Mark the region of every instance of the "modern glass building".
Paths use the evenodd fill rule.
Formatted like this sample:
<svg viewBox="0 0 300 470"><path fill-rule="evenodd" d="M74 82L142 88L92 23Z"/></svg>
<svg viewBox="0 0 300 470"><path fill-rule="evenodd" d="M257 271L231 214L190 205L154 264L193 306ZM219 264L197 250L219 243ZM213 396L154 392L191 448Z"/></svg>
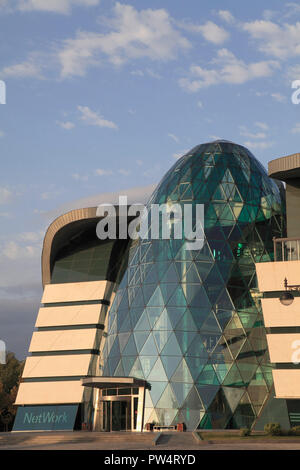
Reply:
<svg viewBox="0 0 300 470"><path fill-rule="evenodd" d="M170 239L140 238L134 241L125 240L101 241L96 238L96 209L87 209L88 213L63 216L51 225L46 235L43 253L43 277L45 289L34 335L16 403L20 406L16 421L16 430L23 429L26 408L73 406L77 425L71 418L69 428L87 423L95 430L120 430L143 431L148 423L171 427L184 422L186 429L257 427L275 411L272 369L268 351L255 268L255 264L274 260L273 238L285 237L285 206L283 185L269 178L264 168L246 148L227 141L216 141L197 146L176 162L159 184L148 202L149 213L153 204L164 204L172 211L172 205L193 207L194 227L197 222L195 205L204 205L204 241L200 249L188 250L186 238L176 239L172 230ZM175 220L170 216L170 227L174 228ZM28 428L38 428L31 423Z"/></svg>

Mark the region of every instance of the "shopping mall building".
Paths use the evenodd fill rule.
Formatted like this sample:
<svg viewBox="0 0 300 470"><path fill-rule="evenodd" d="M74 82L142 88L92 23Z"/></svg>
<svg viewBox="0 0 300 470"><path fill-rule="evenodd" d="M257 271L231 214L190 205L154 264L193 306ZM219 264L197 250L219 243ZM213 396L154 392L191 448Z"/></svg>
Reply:
<svg viewBox="0 0 300 470"><path fill-rule="evenodd" d="M226 141L216 141L197 146L178 160L163 178L148 201L148 209L152 204L204 205L204 240L199 249L187 250L187 239L141 237L135 240L117 234L116 239L100 240L95 232L100 219L96 207L74 210L57 218L50 226L45 236L42 255L42 276L44 291L16 401L18 408L13 430L72 430L84 428L99 431L143 431L154 425L171 429L181 423L189 430L250 427L261 430L266 422L280 422L285 429L300 422L300 300L298 292L300 281L300 153L269 162L269 173L245 147ZM115 222L120 220L120 207L116 207Z"/></svg>

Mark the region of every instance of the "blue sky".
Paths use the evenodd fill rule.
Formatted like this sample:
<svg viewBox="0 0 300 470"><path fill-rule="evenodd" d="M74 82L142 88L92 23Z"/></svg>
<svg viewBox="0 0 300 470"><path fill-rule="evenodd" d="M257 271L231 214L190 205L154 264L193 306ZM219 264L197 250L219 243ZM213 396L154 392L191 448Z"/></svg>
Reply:
<svg viewBox="0 0 300 470"><path fill-rule="evenodd" d="M0 336L21 359L27 350L41 294L40 269L41 246L45 230L54 217L71 208L93 205L107 193L106 200L131 189L131 197L139 203L180 155L198 144L220 137L247 146L265 166L271 159L299 151L300 123L300 107L291 102L292 81L300 78L300 4L273 0L245 2L233 1L165 0L115 2L111 0L0 0L0 79L6 82L7 100L5 105L0 104L0 140L1 156L0 195Z"/></svg>

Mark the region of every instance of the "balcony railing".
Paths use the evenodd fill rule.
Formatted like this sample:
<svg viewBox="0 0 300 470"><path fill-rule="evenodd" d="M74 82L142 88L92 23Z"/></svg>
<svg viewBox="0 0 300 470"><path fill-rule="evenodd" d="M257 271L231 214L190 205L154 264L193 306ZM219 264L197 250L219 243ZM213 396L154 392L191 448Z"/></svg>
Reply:
<svg viewBox="0 0 300 470"><path fill-rule="evenodd" d="M273 238L274 246L274 261L293 261L300 260L300 238L278 238L280 239Z"/></svg>

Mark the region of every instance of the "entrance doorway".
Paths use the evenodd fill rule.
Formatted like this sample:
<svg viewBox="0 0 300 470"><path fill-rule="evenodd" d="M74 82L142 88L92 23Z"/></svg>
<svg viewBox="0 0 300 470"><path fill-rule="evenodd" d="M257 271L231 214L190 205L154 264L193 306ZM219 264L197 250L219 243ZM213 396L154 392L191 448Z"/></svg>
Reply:
<svg viewBox="0 0 300 470"><path fill-rule="evenodd" d="M123 399L121 400L115 400L103 401L103 427L105 431L131 431L131 399Z"/></svg>

